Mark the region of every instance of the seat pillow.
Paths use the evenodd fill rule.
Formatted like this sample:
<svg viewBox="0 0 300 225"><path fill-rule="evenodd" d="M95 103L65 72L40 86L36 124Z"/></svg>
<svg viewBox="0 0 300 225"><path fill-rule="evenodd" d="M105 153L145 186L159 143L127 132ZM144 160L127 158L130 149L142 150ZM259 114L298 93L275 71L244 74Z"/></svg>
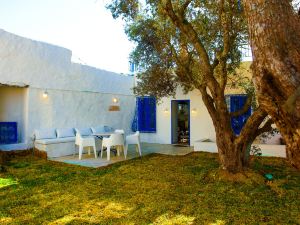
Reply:
<svg viewBox="0 0 300 225"><path fill-rule="evenodd" d="M103 126L100 126L96 127L91 127L91 129L94 134L106 132L105 129L105 127Z"/></svg>
<svg viewBox="0 0 300 225"><path fill-rule="evenodd" d="M57 134L58 139L59 138L70 137L74 137L75 135L74 129L72 128L61 128L56 130Z"/></svg>
<svg viewBox="0 0 300 225"><path fill-rule="evenodd" d="M36 140L47 139L53 139L57 138L56 134L56 130L53 128L48 128L46 129L36 129L34 132L35 138Z"/></svg>
<svg viewBox="0 0 300 225"><path fill-rule="evenodd" d="M111 132L115 130L111 127L109 126L104 126L105 133L106 132Z"/></svg>
<svg viewBox="0 0 300 225"><path fill-rule="evenodd" d="M92 133L91 128L75 128L76 132L77 133L78 133L82 136L88 136L92 135Z"/></svg>

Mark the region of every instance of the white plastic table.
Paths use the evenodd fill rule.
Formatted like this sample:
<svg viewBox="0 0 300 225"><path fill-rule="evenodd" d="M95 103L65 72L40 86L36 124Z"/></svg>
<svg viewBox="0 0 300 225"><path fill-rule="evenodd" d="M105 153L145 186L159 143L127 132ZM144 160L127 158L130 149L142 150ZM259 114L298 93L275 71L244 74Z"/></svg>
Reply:
<svg viewBox="0 0 300 225"><path fill-rule="evenodd" d="M102 132L100 133L94 133L91 135L98 137L98 138L102 138L108 136L109 136L115 132Z"/></svg>

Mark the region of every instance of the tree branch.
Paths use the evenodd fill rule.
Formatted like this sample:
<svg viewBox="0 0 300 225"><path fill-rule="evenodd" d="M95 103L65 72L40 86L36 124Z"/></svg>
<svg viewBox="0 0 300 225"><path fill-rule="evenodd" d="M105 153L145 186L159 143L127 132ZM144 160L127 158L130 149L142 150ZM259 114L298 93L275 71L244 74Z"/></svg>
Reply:
<svg viewBox="0 0 300 225"><path fill-rule="evenodd" d="M219 59L216 57L213 62L211 66L212 66L213 70L219 65Z"/></svg>
<svg viewBox="0 0 300 225"><path fill-rule="evenodd" d="M189 5L192 1L193 0L186 0L182 7L181 6L180 13L183 17L184 15L186 10Z"/></svg>
<svg viewBox="0 0 300 225"><path fill-rule="evenodd" d="M226 69L228 56L231 48L232 42L232 35L230 35L230 30L232 30L232 23L233 13L232 13L234 5L232 1L228 0L229 7L229 11L225 9L225 0L220 0L219 20L223 31L223 50L219 57L219 60L222 72L221 75L221 80L220 85L222 90L225 90L227 82L227 73Z"/></svg>
<svg viewBox="0 0 300 225"><path fill-rule="evenodd" d="M230 115L232 117L236 117L241 115L247 112L251 106L253 95L252 95L248 96L248 97L242 109L239 110L235 112L231 112Z"/></svg>
<svg viewBox="0 0 300 225"><path fill-rule="evenodd" d="M267 115L267 114L260 106L248 119L242 130L240 134L236 140L236 142L243 142L245 139L245 137L249 137L249 144L252 143L257 136L257 131L259 127Z"/></svg>
<svg viewBox="0 0 300 225"><path fill-rule="evenodd" d="M256 135L257 136L258 136L263 133L268 132L272 130L272 126L270 126L274 123L272 119L268 119L268 120L264 125L263 127L258 129Z"/></svg>
<svg viewBox="0 0 300 225"><path fill-rule="evenodd" d="M199 38L197 33L193 27L185 18L181 17L179 17L175 14L171 0L166 0L164 5L163 3L163 8L166 14L171 20L174 24L185 36L194 46L202 62L204 71L203 75L212 94L215 98L218 94L217 93L220 88L220 87L216 79L214 78L213 73L208 54L203 44Z"/></svg>
<svg viewBox="0 0 300 225"><path fill-rule="evenodd" d="M300 96L300 86L299 86L292 95L289 96L284 105L284 106L287 110L289 113L293 113L296 108L297 97L298 99Z"/></svg>
<svg viewBox="0 0 300 225"><path fill-rule="evenodd" d="M198 87L199 92L200 91L202 98L203 101L212 119L213 123L218 120L219 117L217 111L215 107L213 98L207 93L207 89L205 85L202 85ZM216 128L216 125L215 126Z"/></svg>

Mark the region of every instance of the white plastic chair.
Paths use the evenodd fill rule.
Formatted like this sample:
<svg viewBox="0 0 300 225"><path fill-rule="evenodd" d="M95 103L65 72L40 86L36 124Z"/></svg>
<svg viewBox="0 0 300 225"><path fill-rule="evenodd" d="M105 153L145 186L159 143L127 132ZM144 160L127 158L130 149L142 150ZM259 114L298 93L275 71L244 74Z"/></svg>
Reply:
<svg viewBox="0 0 300 225"><path fill-rule="evenodd" d="M135 131L137 132L135 134L126 136L126 143L124 151L125 160L127 156L128 146L130 144L134 144L136 145L136 149L140 156L140 157L142 156L141 149L140 139L140 135L139 131Z"/></svg>
<svg viewBox="0 0 300 225"><path fill-rule="evenodd" d="M113 132L115 133L124 135L125 133L126 132L122 129L117 129ZM118 146L116 147L117 153L117 155L120 156L120 151L124 150L125 149L120 146Z"/></svg>
<svg viewBox="0 0 300 225"><path fill-rule="evenodd" d="M105 146L107 149L107 159L109 162L110 158L110 149L112 146L116 146L118 150L119 145L120 147L121 145L124 149L124 138L123 134L117 133L113 133L115 134L111 134L110 137L106 138L103 138L102 142L101 155L101 159L103 155L103 150ZM118 154L119 156L119 151Z"/></svg>
<svg viewBox="0 0 300 225"><path fill-rule="evenodd" d="M76 134L75 145L78 145L79 147L79 160L81 160L82 156L83 149L84 147L88 147L88 153L90 156L90 148L92 147L94 150L95 158L97 158L96 145L95 138L93 137L87 136L89 137L82 137L78 131Z"/></svg>

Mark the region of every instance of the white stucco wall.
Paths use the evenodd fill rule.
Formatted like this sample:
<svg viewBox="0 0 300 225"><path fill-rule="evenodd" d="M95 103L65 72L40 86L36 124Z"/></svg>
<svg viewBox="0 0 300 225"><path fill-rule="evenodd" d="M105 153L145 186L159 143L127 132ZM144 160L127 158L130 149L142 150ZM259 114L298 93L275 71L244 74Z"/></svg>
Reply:
<svg viewBox="0 0 300 225"><path fill-rule="evenodd" d="M43 89L29 88L28 126L29 136L37 128L61 128L76 127L80 128L104 125L113 126L111 127L124 129L128 132L130 132L130 128L133 117L135 101L134 97L130 95L118 95L104 94L96 92L67 91L57 90L48 90L48 98L42 98ZM110 112L107 110L112 103L112 96L116 97L119 101L120 111Z"/></svg>
<svg viewBox="0 0 300 225"><path fill-rule="evenodd" d="M72 127L86 127L100 125L108 125L118 128L122 128L128 131L133 117L135 102L135 98L132 91L134 80L132 76L126 76L71 62L72 52L67 49L49 44L36 41L25 38L12 34L0 29L0 84L11 84L20 83L29 85L27 96L25 102L24 124L26 140L28 141L34 129L53 127L57 128ZM108 108L112 103L112 97L118 98L121 111L117 112L109 112ZM42 95L44 91L48 91L48 98L44 99Z"/></svg>
<svg viewBox="0 0 300 225"><path fill-rule="evenodd" d="M0 29L0 83L9 82L23 83L37 88L65 90L88 91L104 93L123 94L132 95L132 88L134 81L132 76L126 76L111 72L71 62L72 52L67 49L45 43L35 41L12 34Z"/></svg>
<svg viewBox="0 0 300 225"><path fill-rule="evenodd" d="M215 135L214 128L212 121L204 104L202 100L200 92L196 90L189 93L185 95L179 88L174 98L163 98L160 104L157 105L156 119L157 119L157 133L145 133L141 134L141 140L145 142L154 143L171 144L171 100L190 100L190 110L196 109L195 113L190 112L190 145L193 146L195 141L204 138L208 138L212 140L216 139ZM165 109L169 110L166 114Z"/></svg>

